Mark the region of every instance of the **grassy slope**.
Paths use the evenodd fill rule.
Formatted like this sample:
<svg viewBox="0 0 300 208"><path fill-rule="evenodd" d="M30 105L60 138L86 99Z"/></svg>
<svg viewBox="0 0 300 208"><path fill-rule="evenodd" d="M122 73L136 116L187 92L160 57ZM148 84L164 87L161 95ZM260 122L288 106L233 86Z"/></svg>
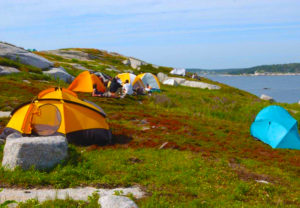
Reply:
<svg viewBox="0 0 300 208"><path fill-rule="evenodd" d="M30 170L26 171L17 170L12 172L0 169L0 186L36 187L51 186L59 188L64 187L90 185L100 187L108 187L140 185L149 193L147 197L136 202L142 207L276 207L280 206L295 207L300 207L300 158L299 151L274 149L260 142L254 140L249 134L249 128L256 114L265 106L271 105L248 93L223 85L220 91L213 91L182 87L174 87L162 86L163 92L152 96L130 97L123 99L94 98L87 94L80 94L81 98L88 99L99 104L108 113L108 120L117 144L105 147L92 146L88 147L80 147L70 146L70 157L63 164L48 172ZM42 75L35 75L23 73L17 76L10 76L0 77L0 110L10 109L25 101L29 100L41 90L59 84L53 80L48 83L41 82L37 79L45 79ZM288 109L299 111L299 113L291 113L299 122L300 118L300 109L299 105L280 104ZM7 123L9 119L0 119L0 129ZM258 183L254 180L266 180L272 184ZM32 81L31 85L24 83L23 78ZM164 149L158 149L164 142L168 142ZM69 205L76 202L64 202ZM60 86L68 86L62 82ZM0 153L2 159L2 145Z"/></svg>

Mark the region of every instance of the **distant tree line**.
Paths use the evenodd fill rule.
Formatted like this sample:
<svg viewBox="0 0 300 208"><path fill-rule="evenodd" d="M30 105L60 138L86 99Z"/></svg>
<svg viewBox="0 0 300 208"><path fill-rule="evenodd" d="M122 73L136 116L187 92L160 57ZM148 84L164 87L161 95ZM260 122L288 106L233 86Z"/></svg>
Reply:
<svg viewBox="0 0 300 208"><path fill-rule="evenodd" d="M289 64L284 64L264 65L247 68L229 69L214 70L196 69L188 69L188 71L195 72L205 73L212 74L230 74L234 75L241 74L254 74L255 72L262 73L300 73L300 63L291 63Z"/></svg>

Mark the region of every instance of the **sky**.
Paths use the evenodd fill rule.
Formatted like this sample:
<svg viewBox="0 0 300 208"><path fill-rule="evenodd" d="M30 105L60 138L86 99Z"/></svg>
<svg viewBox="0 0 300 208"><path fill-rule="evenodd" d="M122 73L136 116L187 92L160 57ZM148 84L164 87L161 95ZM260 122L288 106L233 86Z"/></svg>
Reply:
<svg viewBox="0 0 300 208"><path fill-rule="evenodd" d="M275 64L300 62L300 0L186 0L182 1L174 0L120 0L116 1L106 0L0 0L0 41L5 41L26 48L45 50L74 47L91 48L96 48L120 53L127 56L132 56L157 65L190 68L215 69L248 67L265 64Z"/></svg>

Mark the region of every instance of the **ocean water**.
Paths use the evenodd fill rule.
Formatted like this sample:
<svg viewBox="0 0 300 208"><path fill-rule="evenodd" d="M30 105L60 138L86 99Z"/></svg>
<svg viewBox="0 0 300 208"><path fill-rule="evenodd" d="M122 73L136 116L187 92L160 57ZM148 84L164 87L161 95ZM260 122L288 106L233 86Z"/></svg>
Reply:
<svg viewBox="0 0 300 208"><path fill-rule="evenodd" d="M204 75L209 79L235 87L249 92L258 96L261 96L261 94L265 94L270 96L274 98L277 102L288 103L295 103L300 101L300 76L298 75L293 76L289 75L284 76L235 76L213 75Z"/></svg>

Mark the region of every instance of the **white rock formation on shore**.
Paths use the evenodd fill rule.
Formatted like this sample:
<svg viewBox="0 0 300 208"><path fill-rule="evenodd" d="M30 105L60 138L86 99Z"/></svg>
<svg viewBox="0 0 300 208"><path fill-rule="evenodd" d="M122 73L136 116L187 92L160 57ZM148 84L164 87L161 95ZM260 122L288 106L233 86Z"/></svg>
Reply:
<svg viewBox="0 0 300 208"><path fill-rule="evenodd" d="M44 169L51 168L62 161L67 157L68 144L66 138L62 136L36 137L16 137L11 135L6 138L6 143L4 147L3 156L2 166L7 169L14 170L18 165L23 169L28 169L32 166L35 166L36 169Z"/></svg>
<svg viewBox="0 0 300 208"><path fill-rule="evenodd" d="M180 85L185 86L191 87L204 89L215 90L219 90L220 88L220 86L210 84L198 81L186 81L184 82Z"/></svg>
<svg viewBox="0 0 300 208"><path fill-rule="evenodd" d="M173 77L169 77L165 74L160 72L160 73L157 74L157 76L160 82L164 83L163 84L175 86L180 85L184 86L197 88L204 89L214 90L218 90L222 87L215 85L206 83L198 81L190 81L183 78Z"/></svg>
<svg viewBox="0 0 300 208"><path fill-rule="evenodd" d="M17 69L13 67L4 66L0 66L0 75L5 75L13 73L18 73L21 72Z"/></svg>
<svg viewBox="0 0 300 208"><path fill-rule="evenodd" d="M163 84L173 86L178 86L178 82L177 84L176 80L172 79L168 79L164 81L163 80Z"/></svg>
<svg viewBox="0 0 300 208"><path fill-rule="evenodd" d="M270 96L263 94L260 96L261 101L262 100L264 100L274 102L275 100Z"/></svg>
<svg viewBox="0 0 300 208"><path fill-rule="evenodd" d="M0 57L4 57L15 61L19 61L20 63L37 67L43 69L48 69L52 67L53 67L53 63L46 59L42 57L28 51L24 49L6 43L0 42Z"/></svg>

